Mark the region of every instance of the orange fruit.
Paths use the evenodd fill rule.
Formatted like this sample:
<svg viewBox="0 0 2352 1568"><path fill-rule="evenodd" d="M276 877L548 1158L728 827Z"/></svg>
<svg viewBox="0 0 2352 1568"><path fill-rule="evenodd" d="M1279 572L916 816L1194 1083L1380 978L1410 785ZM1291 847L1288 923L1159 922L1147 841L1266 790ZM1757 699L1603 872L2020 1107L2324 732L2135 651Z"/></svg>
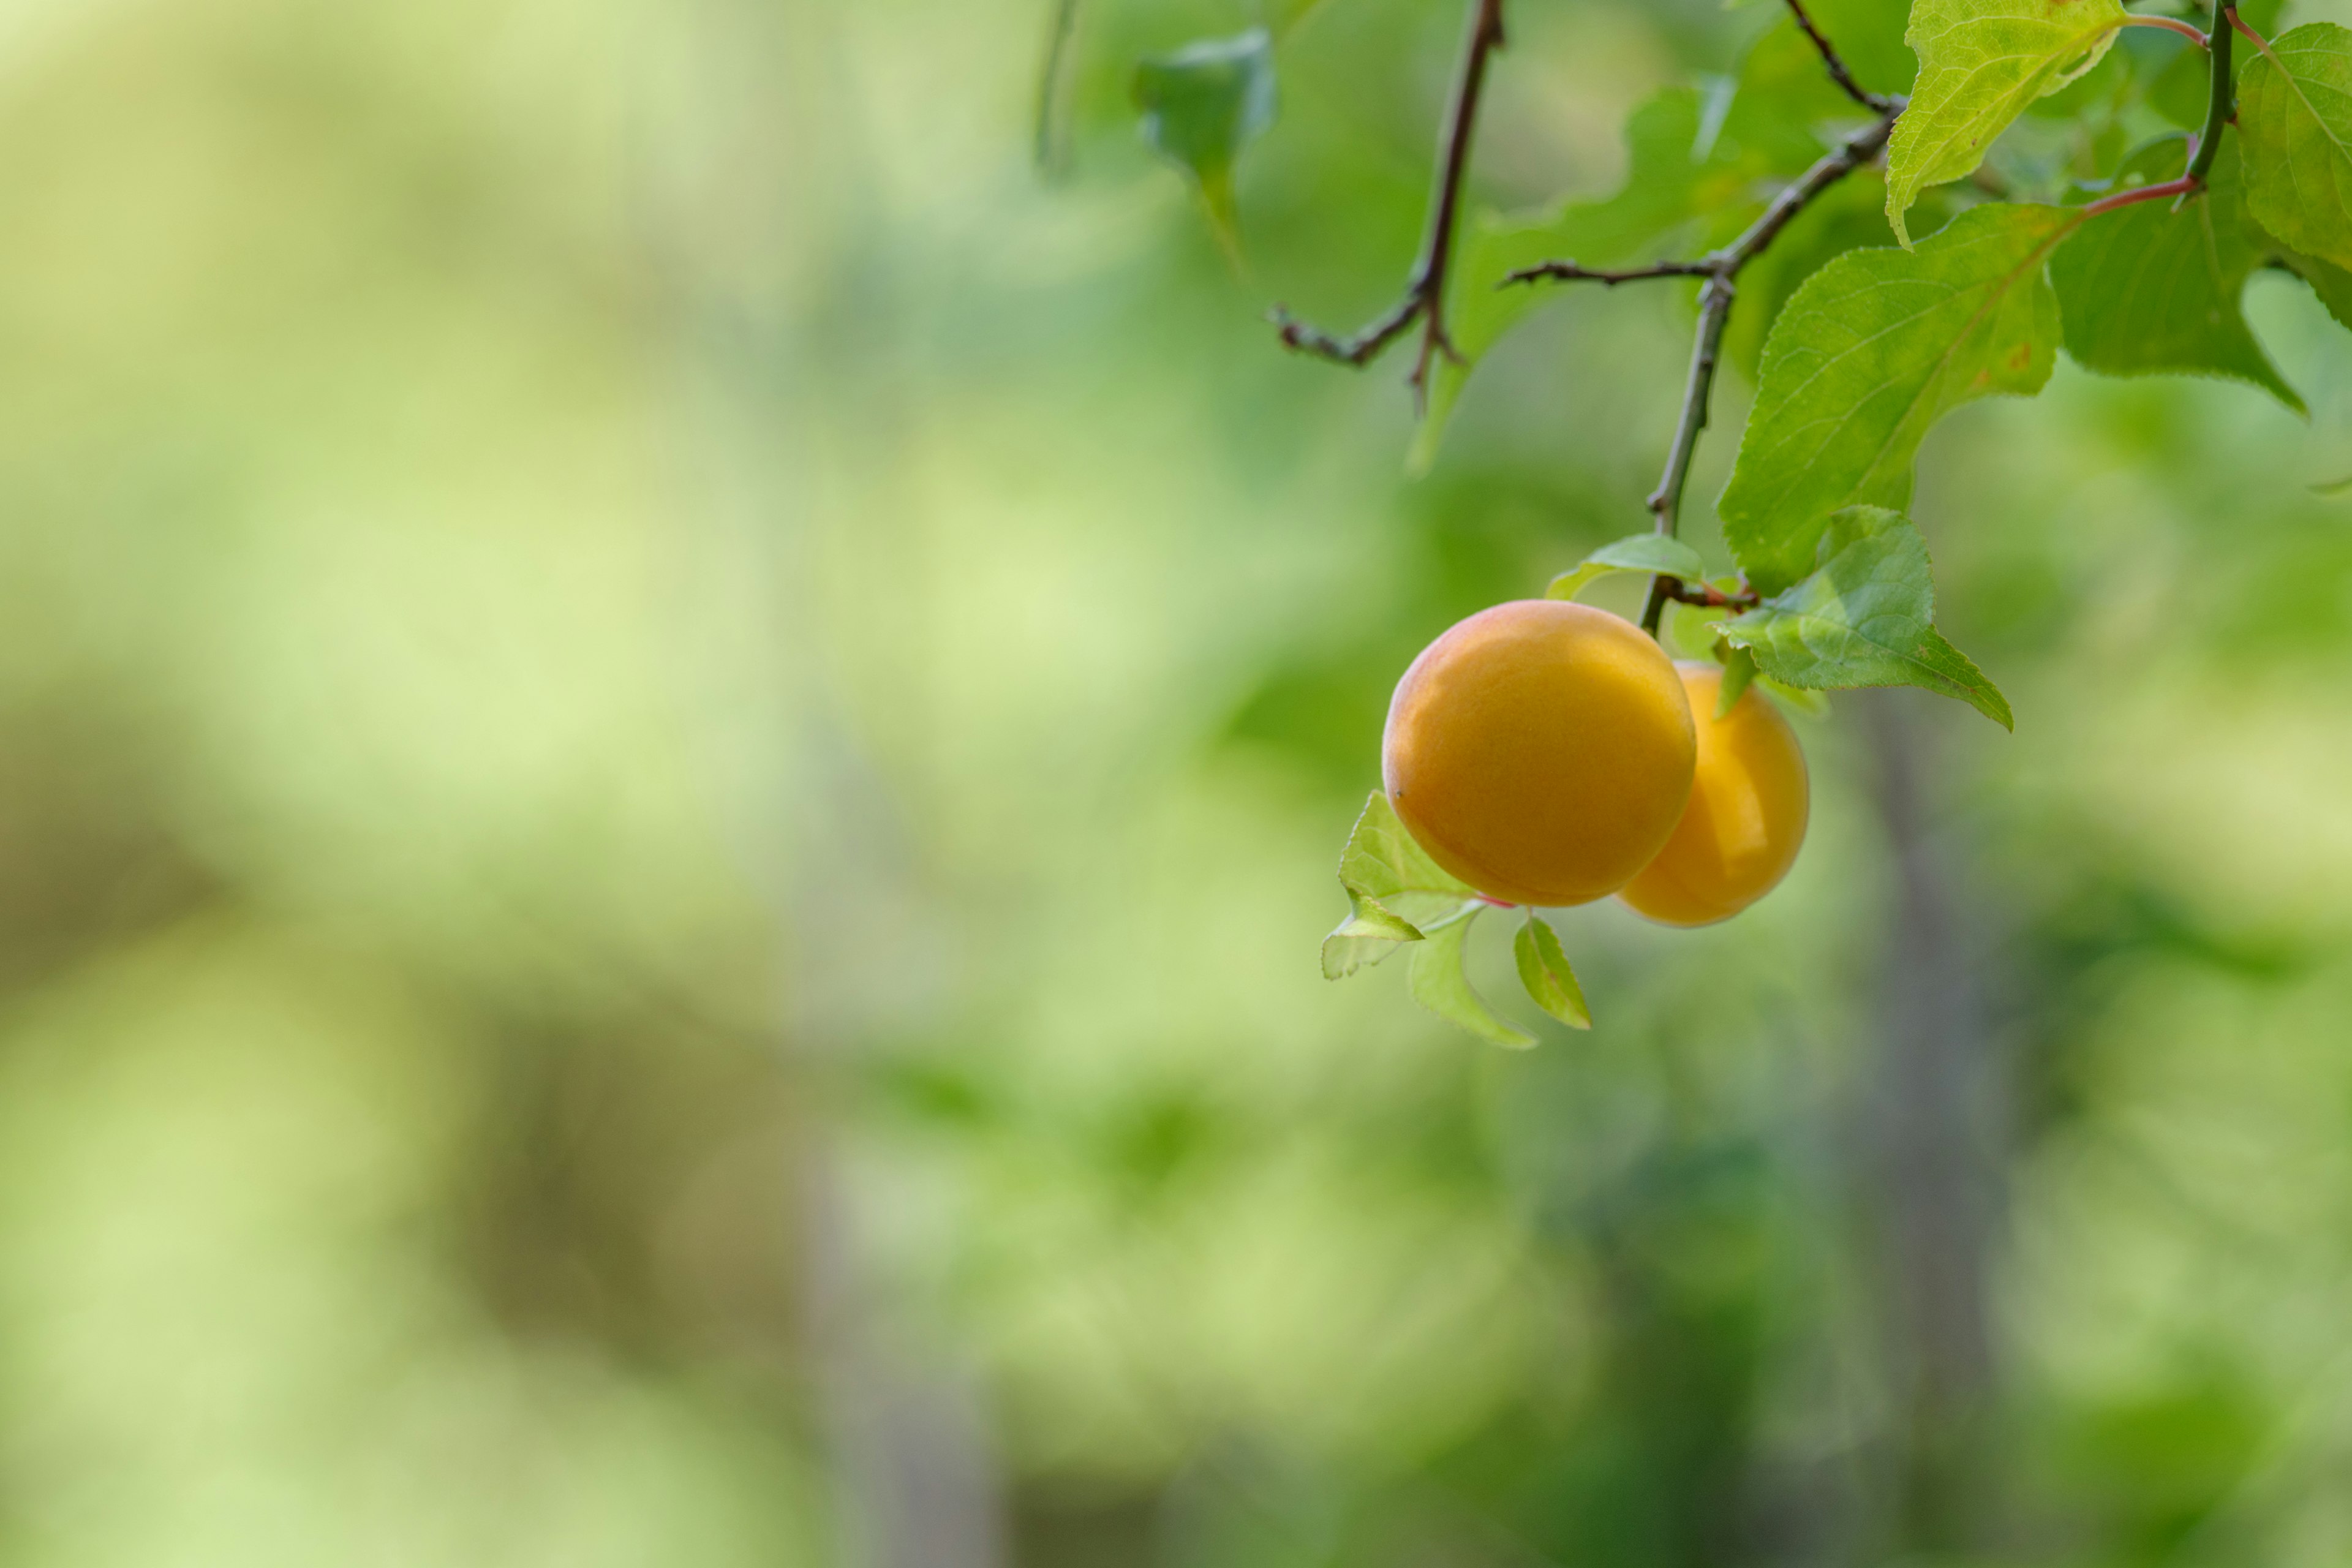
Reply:
<svg viewBox="0 0 2352 1568"><path fill-rule="evenodd" d="M1416 658L1394 691L1383 740L1383 775L1390 802L1410 833L1438 864L1488 897L1512 904L1553 907L1588 902L1612 893L1655 859L1681 819L1693 781L1697 745L1690 704L1674 665L1651 637L1622 617L1573 603L1538 600L1505 603L1469 617L1444 632Z"/></svg>
<svg viewBox="0 0 2352 1568"><path fill-rule="evenodd" d="M1800 852L1809 820L1809 778L1801 747L1785 717L1752 686L1721 721L1714 717L1723 671L1713 663L1684 662L1677 667L1696 719L1697 749L1694 784L1679 825L1657 857L1621 889L1623 902L1654 921L1684 928L1727 920L1761 898L1781 880Z"/></svg>

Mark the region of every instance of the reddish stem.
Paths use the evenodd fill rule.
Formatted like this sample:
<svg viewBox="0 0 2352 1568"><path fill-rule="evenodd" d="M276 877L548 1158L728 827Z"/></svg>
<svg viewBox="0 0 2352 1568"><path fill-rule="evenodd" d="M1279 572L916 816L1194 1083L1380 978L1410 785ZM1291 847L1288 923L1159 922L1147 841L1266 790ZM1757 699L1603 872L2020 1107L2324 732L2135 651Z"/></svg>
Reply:
<svg viewBox="0 0 2352 1568"><path fill-rule="evenodd" d="M2234 5L2225 8L2225 15L2231 26L2252 42L2261 52L2275 60L2268 42L2257 32L2241 19Z"/></svg>
<svg viewBox="0 0 2352 1568"><path fill-rule="evenodd" d="M2189 38L2200 47L2210 47L2206 34L2192 24L2175 18L2133 15L2126 16L2124 26L2135 26L2158 28L2173 31Z"/></svg>
<svg viewBox="0 0 2352 1568"><path fill-rule="evenodd" d="M2185 175L2178 179L2116 193L2085 205L2082 211L2084 216L2092 216L2140 202L2189 195L2201 189L2203 182L2195 176Z"/></svg>

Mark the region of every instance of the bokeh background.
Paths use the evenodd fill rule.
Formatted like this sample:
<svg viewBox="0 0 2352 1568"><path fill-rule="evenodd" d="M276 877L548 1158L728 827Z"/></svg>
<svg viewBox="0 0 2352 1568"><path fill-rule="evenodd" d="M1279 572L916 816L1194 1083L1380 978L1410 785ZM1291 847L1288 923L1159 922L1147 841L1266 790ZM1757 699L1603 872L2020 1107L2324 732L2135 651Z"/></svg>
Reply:
<svg viewBox="0 0 2352 1568"><path fill-rule="evenodd" d="M1946 624L2015 700L2016 735L1921 692L1844 695L1804 731L1818 788L1812 841L1785 889L1727 927L1669 934L1604 904L1560 917L1601 1025L1508 1055L1418 1012L1392 968L1327 985L1314 949L1344 908L1332 866L1369 787L1387 688L1432 635L1641 525L1687 352L1680 291L1564 295L1496 352L1427 476L1410 479L1401 364L1357 376L1283 356L1260 317L1275 298L1341 325L1390 298L1414 245L1460 8L1436 0L1328 0L1283 45L1282 118L1243 170L1238 265L1134 132L1134 59L1255 19L1244 0L1092 0L1079 21L1058 167L1032 163L1045 0L16 0L0 20L0 1553L8 1567L1633 1568L1756 1563L2339 1564L2352 1553L2352 514L2309 487L2352 472L2352 342L2291 278L2255 279L2256 325L2313 414L2213 382L2096 382L2064 363L2042 400L1971 406L1929 441L1917 510L1937 552ZM1727 69L1778 8L1705 0L1518 0L1475 184L1498 207L1613 188L1624 113L1656 87ZM2055 123L2025 126L1996 163L2025 186L2105 155ZM1694 493L1712 496L1749 393L1733 374Z"/></svg>

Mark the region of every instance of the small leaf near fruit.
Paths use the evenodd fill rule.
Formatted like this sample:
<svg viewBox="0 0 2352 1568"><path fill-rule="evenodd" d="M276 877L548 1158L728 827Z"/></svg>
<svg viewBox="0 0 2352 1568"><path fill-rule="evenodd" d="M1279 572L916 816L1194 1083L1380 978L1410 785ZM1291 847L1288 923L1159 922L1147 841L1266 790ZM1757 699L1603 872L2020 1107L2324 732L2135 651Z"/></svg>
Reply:
<svg viewBox="0 0 2352 1568"><path fill-rule="evenodd" d="M1424 932L1424 941L1414 949L1408 973L1408 991L1416 1002L1455 1025L1493 1043L1511 1048L1528 1048L1537 1043L1532 1034L1496 1014L1471 985L1464 966L1465 942L1478 914L1488 906L1474 900L1460 906L1456 914Z"/></svg>
<svg viewBox="0 0 2352 1568"><path fill-rule="evenodd" d="M1551 1017L1573 1028L1586 1030L1592 1028L1592 1017L1579 984L1553 928L1529 910L1514 941L1515 958L1521 981L1531 999Z"/></svg>
<svg viewBox="0 0 2352 1568"><path fill-rule="evenodd" d="M1704 579L1705 564L1696 549L1675 538L1650 531L1618 540L1593 552L1578 567L1555 578L1547 589L1547 598L1571 601L1591 583L1616 572L1637 572L1671 576L1695 583Z"/></svg>
<svg viewBox="0 0 2352 1568"><path fill-rule="evenodd" d="M1322 965L1325 977L1336 980L1387 958L1400 944L1424 940L1421 921L1443 920L1475 894L1469 887L1437 866L1405 830L1383 792L1372 793L1344 849L1339 878L1350 900L1350 914L1323 942Z"/></svg>

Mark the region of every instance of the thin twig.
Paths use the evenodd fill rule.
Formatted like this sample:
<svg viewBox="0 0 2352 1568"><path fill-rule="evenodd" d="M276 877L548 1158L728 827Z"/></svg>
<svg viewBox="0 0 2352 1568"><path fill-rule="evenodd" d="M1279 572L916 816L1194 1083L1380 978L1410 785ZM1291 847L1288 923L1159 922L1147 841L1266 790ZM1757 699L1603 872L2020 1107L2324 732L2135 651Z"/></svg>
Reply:
<svg viewBox="0 0 2352 1568"><path fill-rule="evenodd" d="M1664 278L1712 276L1717 269L1711 258L1694 261L1666 261L1624 269L1589 268L1571 261L1551 260L1509 273L1498 286L1526 284L1542 280L1592 280L1612 287L1622 283Z"/></svg>
<svg viewBox="0 0 2352 1568"><path fill-rule="evenodd" d="M1853 135L1787 186L1747 229L1720 249L1695 260L1671 260L1613 271L1584 267L1571 260L1549 260L1510 273L1499 287L1543 280L1595 280L1608 285L1654 278L1696 277L1735 279L1740 270L1769 247L1796 216L1832 185L1874 158L1885 146L1904 104L1898 99L1878 120Z"/></svg>
<svg viewBox="0 0 2352 1568"><path fill-rule="evenodd" d="M1761 596L1750 589L1737 593L1727 593L1703 582L1692 583L1671 577L1663 577L1655 580L1664 585L1664 597L1675 602L1703 608L1731 608L1744 611L1755 607L1761 603Z"/></svg>
<svg viewBox="0 0 2352 1568"><path fill-rule="evenodd" d="M1290 348L1357 367L1368 363L1418 320L1424 325L1421 351L1410 381L1419 405L1425 407L1431 363L1440 353L1459 363L1462 357L1449 336L1444 319L1444 297L1472 143L1490 58L1505 43L1504 0L1472 0L1468 32L1441 142L1441 156L1423 245L1400 301L1381 318L1350 337L1339 338L1296 320L1278 305L1273 313L1283 342Z"/></svg>
<svg viewBox="0 0 2352 1568"><path fill-rule="evenodd" d="M2113 194L2084 205L2081 210L2084 216L2095 216L2137 203L2193 195L2203 188L2205 182L2192 175L2185 175L2176 180L2137 187Z"/></svg>
<svg viewBox="0 0 2352 1568"><path fill-rule="evenodd" d="M1680 503L1699 436L1707 424L1711 391L1719 357L1720 345L1737 289L1728 271L1718 271L1710 277L1700 294L1700 316L1682 411L1661 483L1645 503L1655 518L1658 532L1671 537L1676 532ZM1643 620L1643 629L1655 636L1673 578L1654 576Z"/></svg>
<svg viewBox="0 0 2352 1568"><path fill-rule="evenodd" d="M1880 115L1889 114L1896 107L1893 100L1863 88L1855 79L1832 44L1814 24L1801 0L1786 0L1796 23L1819 52L1830 75L1837 86L1858 103Z"/></svg>

